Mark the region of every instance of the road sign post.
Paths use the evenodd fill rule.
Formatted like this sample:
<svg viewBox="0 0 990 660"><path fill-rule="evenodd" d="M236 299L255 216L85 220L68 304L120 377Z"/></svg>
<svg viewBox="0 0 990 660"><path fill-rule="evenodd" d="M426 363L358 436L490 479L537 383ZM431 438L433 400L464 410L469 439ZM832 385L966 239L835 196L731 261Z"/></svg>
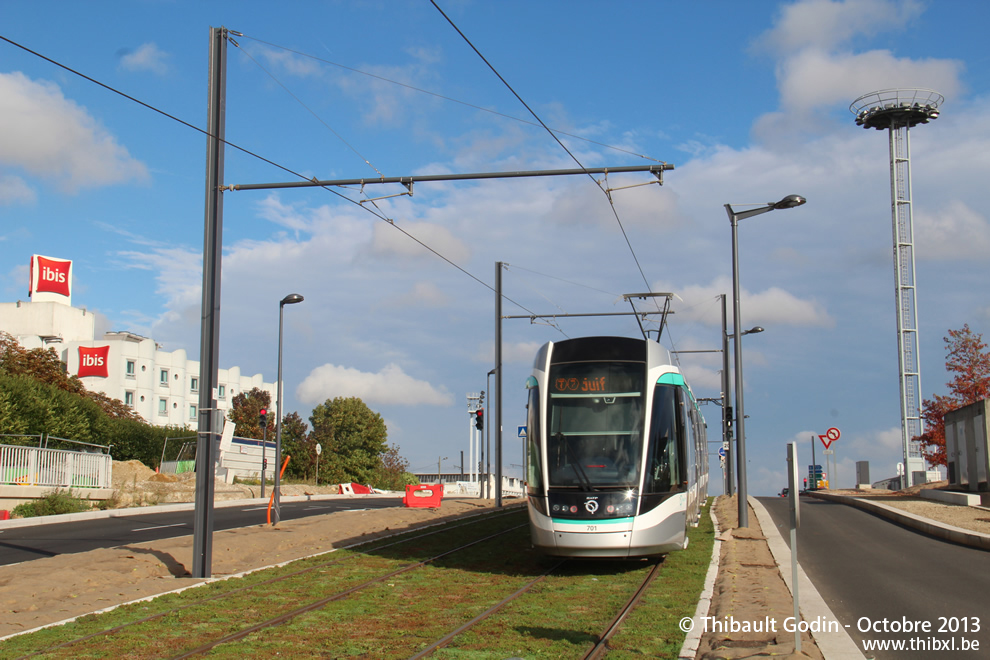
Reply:
<svg viewBox="0 0 990 660"><path fill-rule="evenodd" d="M800 621L798 582L799 567L797 557L797 539L796 532L800 522L798 483L798 470L797 447L795 441L787 444L788 481L789 493L791 565L792 571L792 585L794 620ZM800 626L795 626L795 653L801 653L801 639Z"/></svg>

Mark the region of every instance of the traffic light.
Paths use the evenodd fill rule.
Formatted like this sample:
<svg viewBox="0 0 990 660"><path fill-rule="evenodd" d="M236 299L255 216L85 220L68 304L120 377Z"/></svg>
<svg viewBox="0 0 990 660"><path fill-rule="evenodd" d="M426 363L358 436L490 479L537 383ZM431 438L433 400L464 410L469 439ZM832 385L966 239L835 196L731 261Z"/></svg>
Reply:
<svg viewBox="0 0 990 660"><path fill-rule="evenodd" d="M483 430L484 426L484 408L480 408L475 411L476 420L475 421L475 425L478 430Z"/></svg>
<svg viewBox="0 0 990 660"><path fill-rule="evenodd" d="M259 413L259 424L262 429L266 429L266 422L267 410L264 408L262 408Z"/></svg>

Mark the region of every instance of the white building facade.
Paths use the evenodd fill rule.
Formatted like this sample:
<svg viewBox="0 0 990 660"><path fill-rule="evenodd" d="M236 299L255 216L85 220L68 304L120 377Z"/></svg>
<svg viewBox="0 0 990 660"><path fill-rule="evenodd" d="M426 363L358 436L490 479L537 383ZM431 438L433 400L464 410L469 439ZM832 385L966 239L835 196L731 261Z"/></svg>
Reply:
<svg viewBox="0 0 990 660"><path fill-rule="evenodd" d="M194 429L198 426L200 369L200 361L188 360L186 350L162 351L154 340L128 332L106 332L100 340L95 337L95 316L84 309L71 307L71 263L69 261L66 292L62 300L48 292L44 301L0 303L0 330L12 335L24 349L54 348L67 368L67 374L78 376L88 390L100 392L125 403L150 424L158 426L178 426ZM218 411L230 410L235 395L257 388L269 393L274 408L276 384L264 382L262 375L242 376L239 366L218 370L216 399ZM34 255L32 259L32 281L30 292L34 298L43 284L36 286L37 264L62 261Z"/></svg>

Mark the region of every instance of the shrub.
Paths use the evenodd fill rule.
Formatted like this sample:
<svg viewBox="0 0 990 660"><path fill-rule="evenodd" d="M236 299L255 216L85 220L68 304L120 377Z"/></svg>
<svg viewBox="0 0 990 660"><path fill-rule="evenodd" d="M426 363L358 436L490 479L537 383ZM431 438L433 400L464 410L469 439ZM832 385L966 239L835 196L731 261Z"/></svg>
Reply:
<svg viewBox="0 0 990 660"><path fill-rule="evenodd" d="M66 491L55 489L39 500L18 505L12 510L12 514L25 518L78 512L90 510L90 505L85 501L72 495L71 491Z"/></svg>

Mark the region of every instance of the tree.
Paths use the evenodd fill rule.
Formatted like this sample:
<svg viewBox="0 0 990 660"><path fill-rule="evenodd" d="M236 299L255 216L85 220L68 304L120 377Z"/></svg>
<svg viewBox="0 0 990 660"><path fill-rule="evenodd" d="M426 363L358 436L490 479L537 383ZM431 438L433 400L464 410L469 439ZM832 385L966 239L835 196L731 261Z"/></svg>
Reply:
<svg viewBox="0 0 990 660"><path fill-rule="evenodd" d="M274 441L275 417L274 413L271 409L271 396L269 392L256 387L246 393L242 392L233 397L228 417L236 426L236 436L255 439L263 439L264 431L260 423L260 411L264 409L270 412L266 418L267 440Z"/></svg>
<svg viewBox="0 0 990 660"><path fill-rule="evenodd" d="M0 372L15 376L23 376L73 394L79 395L94 401L110 418L140 420L140 416L127 405L100 392L90 392L77 376L69 376L66 372L66 366L52 347L29 349L22 348L13 336L0 330Z"/></svg>
<svg viewBox="0 0 990 660"><path fill-rule="evenodd" d="M379 465L376 470L372 485L377 488L385 490L402 491L406 485L414 485L419 483L417 478L408 472L409 462L399 454L399 448L395 445L389 445L386 451L381 455Z"/></svg>
<svg viewBox="0 0 990 660"><path fill-rule="evenodd" d="M316 406L310 419L313 429L310 439L323 445L320 468L320 480L328 483L343 482L372 483L381 462L381 456L386 452L387 430L383 418L369 408L359 397L338 397Z"/></svg>
<svg viewBox="0 0 990 660"><path fill-rule="evenodd" d="M986 398L990 395L990 353L986 352L987 346L982 340L982 334L974 334L966 323L961 330L949 330L949 336L943 338L947 348L946 371L955 374L954 378L946 384L950 393L945 396L935 394L932 400L924 399L921 416L925 423L926 432L915 439L921 442L923 457L933 465L947 466L944 418L946 413Z"/></svg>
<svg viewBox="0 0 990 660"><path fill-rule="evenodd" d="M285 416L282 421L282 447L283 455L290 455L291 459L286 469L286 475L304 480L314 479L316 458L315 449L315 444L309 437L307 424L296 411Z"/></svg>

